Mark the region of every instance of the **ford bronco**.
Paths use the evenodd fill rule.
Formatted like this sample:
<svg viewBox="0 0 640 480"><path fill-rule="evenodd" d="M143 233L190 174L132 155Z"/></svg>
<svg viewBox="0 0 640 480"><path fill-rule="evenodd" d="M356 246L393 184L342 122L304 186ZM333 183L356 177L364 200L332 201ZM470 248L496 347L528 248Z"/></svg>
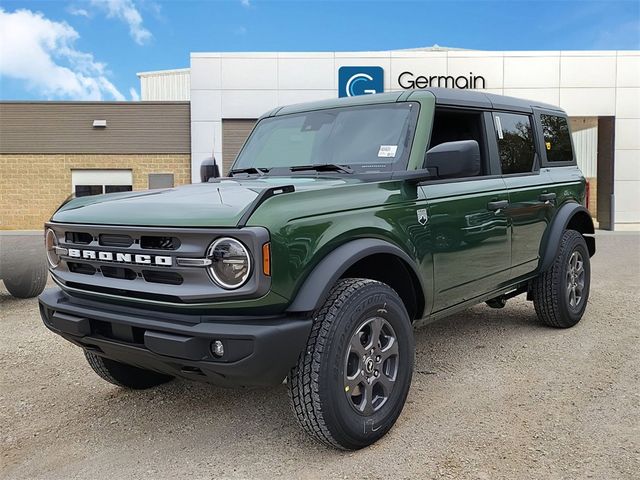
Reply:
<svg viewBox="0 0 640 480"><path fill-rule="evenodd" d="M414 359L413 328L483 302L498 309L514 296L526 293L542 323L562 329L578 324L587 306L590 283L590 258L595 252L594 225L585 205L585 180L577 166L566 114L559 107L479 92L437 89L371 95L277 108L261 117L225 177L204 178L202 183L164 190L127 192L74 199L61 206L46 225L45 238L51 275L57 286L38 297L45 326L82 348L90 366L102 379L122 387L142 390L179 377L225 385L273 385L286 381L294 416L310 435L330 446L343 449L361 449L385 435L401 413L411 382Z"/></svg>

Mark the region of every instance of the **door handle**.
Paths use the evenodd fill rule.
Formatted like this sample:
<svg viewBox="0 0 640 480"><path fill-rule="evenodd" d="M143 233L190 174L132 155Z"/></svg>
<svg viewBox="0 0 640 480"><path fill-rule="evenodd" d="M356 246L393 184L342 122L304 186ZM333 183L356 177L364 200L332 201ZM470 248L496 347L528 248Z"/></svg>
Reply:
<svg viewBox="0 0 640 480"><path fill-rule="evenodd" d="M546 202L557 199L556 198L556 193L552 193L544 193L540 195L538 197L540 201L545 202Z"/></svg>
<svg viewBox="0 0 640 480"><path fill-rule="evenodd" d="M492 201L487 204L487 209L491 211L498 211L502 209L507 208L509 204L508 200L500 200L496 201Z"/></svg>

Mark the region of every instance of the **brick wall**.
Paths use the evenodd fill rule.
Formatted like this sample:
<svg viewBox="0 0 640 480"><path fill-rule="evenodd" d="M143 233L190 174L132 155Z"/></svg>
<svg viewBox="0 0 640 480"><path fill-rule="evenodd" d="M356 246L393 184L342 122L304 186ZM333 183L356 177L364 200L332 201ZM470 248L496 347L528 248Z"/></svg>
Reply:
<svg viewBox="0 0 640 480"><path fill-rule="evenodd" d="M48 220L57 207L72 193L71 169L132 169L133 190L148 189L148 173L173 173L176 186L190 182L190 154L114 154L0 154L0 230L21 230L42 229L44 222Z"/></svg>

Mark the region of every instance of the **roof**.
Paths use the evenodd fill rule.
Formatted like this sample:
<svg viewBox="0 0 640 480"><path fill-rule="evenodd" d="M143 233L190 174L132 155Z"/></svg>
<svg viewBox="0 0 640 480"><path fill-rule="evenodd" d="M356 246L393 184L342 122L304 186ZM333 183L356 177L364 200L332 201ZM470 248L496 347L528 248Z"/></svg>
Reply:
<svg viewBox="0 0 640 480"><path fill-rule="evenodd" d="M186 74L190 73L190 68L185 68L175 69L163 70L151 71L139 72L135 74L139 77L154 76L173 75Z"/></svg>
<svg viewBox="0 0 640 480"><path fill-rule="evenodd" d="M307 111L342 107L347 106L365 105L383 103L391 103L406 100L418 100L427 97L435 98L436 104L443 105L531 112L534 107L560 111L564 111L559 107L541 102L483 92L476 90L437 88L426 88L424 89L405 90L369 95L365 95L326 100L279 107L269 112L263 116L282 115Z"/></svg>
<svg viewBox="0 0 640 480"><path fill-rule="evenodd" d="M436 44L432 46L411 48L395 50L396 51L469 51L470 49L454 47L443 46Z"/></svg>

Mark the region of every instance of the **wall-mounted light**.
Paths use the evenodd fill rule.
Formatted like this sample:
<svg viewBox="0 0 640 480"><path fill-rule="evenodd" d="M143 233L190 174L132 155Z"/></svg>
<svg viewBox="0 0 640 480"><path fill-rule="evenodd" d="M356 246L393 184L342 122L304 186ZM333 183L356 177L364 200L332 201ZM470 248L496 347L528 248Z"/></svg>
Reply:
<svg viewBox="0 0 640 480"><path fill-rule="evenodd" d="M93 121L93 127L96 128L106 128L107 126L107 121L104 119L97 119Z"/></svg>

